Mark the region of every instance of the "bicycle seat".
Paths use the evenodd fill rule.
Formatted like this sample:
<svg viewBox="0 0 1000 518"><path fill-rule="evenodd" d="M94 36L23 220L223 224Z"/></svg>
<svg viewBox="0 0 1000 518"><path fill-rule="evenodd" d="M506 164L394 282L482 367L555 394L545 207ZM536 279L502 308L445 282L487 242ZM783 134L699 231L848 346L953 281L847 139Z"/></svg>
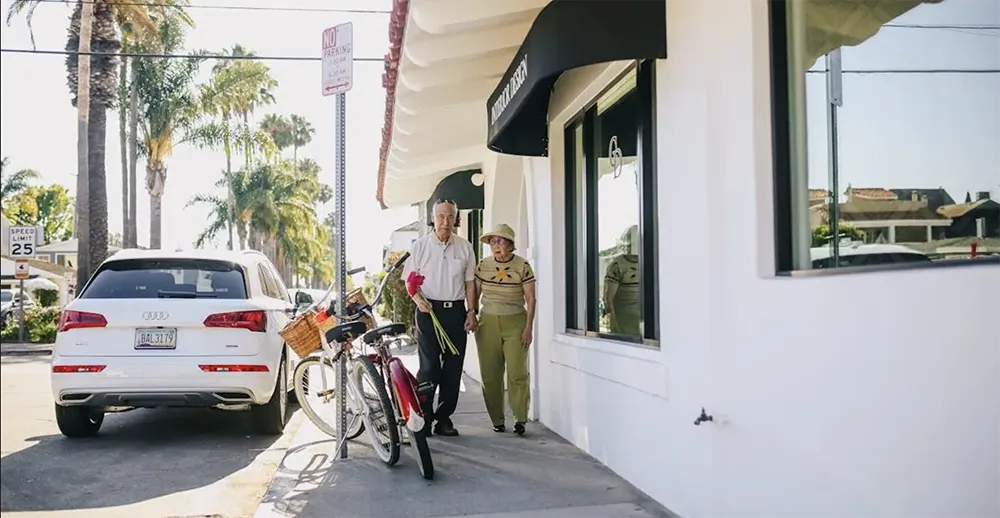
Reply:
<svg viewBox="0 0 1000 518"><path fill-rule="evenodd" d="M329 343L343 343L352 341L366 331L367 327L364 322L355 321L337 325L326 332L325 336Z"/></svg>
<svg viewBox="0 0 1000 518"><path fill-rule="evenodd" d="M364 334L361 340L368 345L378 341L383 338L397 336L405 333L405 325L400 323L391 323L374 329Z"/></svg>

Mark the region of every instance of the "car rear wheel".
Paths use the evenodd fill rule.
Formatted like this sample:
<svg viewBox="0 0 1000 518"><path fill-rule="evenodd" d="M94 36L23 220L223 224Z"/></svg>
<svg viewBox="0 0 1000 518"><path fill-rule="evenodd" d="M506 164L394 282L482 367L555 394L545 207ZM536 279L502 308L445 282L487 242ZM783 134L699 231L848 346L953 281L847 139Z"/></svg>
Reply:
<svg viewBox="0 0 1000 518"><path fill-rule="evenodd" d="M103 410L93 408L84 406L63 406L56 404L55 409L56 419L58 427L63 435L69 438L80 438L91 437L97 434L104 420L104 414Z"/></svg>
<svg viewBox="0 0 1000 518"><path fill-rule="evenodd" d="M257 433L265 435L282 435L287 419L287 406L288 402L286 360L283 355L278 367L278 374L272 396L268 403L261 405L253 405L250 410L254 428Z"/></svg>

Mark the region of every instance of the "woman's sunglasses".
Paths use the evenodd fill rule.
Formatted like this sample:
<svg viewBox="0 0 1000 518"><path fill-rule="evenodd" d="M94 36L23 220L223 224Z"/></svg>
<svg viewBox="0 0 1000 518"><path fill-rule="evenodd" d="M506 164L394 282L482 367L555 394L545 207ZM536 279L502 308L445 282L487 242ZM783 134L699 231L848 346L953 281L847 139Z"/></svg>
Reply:
<svg viewBox="0 0 1000 518"><path fill-rule="evenodd" d="M489 239L489 244L494 245L503 245L507 243L507 239L500 237L493 237Z"/></svg>

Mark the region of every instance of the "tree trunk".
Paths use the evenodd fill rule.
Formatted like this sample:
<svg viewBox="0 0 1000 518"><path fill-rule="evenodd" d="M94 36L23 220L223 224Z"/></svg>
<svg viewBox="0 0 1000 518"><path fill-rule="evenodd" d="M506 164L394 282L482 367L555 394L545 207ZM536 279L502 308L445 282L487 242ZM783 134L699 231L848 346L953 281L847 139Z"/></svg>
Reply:
<svg viewBox="0 0 1000 518"><path fill-rule="evenodd" d="M161 235L162 227L162 198L165 188L166 173L167 173L165 164L161 161L151 159L147 159L146 173L146 184L150 199L150 249L162 249Z"/></svg>
<svg viewBox="0 0 1000 518"><path fill-rule="evenodd" d="M157 195L150 193L150 234L149 249L161 249L161 241L162 195Z"/></svg>
<svg viewBox="0 0 1000 518"><path fill-rule="evenodd" d="M122 248L130 248L130 237L129 184L128 135L127 119L128 109L124 102L123 96L119 96L118 114L119 118L119 139L121 164L122 220ZM128 57L122 57L119 68L119 76L122 82L126 81L128 69ZM124 90L124 85L120 91Z"/></svg>
<svg viewBox="0 0 1000 518"><path fill-rule="evenodd" d="M88 230L90 238L89 247L90 272L93 273L107 257L109 228L108 221L108 204L106 158L107 107L99 103L90 103L89 134L88 148L89 159L88 196L89 201Z"/></svg>
<svg viewBox="0 0 1000 518"><path fill-rule="evenodd" d="M129 247L138 247L137 238L137 179L138 145L139 100L137 84L138 74L138 66L134 58L131 63L129 94L129 175L129 218L130 224L128 241Z"/></svg>
<svg viewBox="0 0 1000 518"><path fill-rule="evenodd" d="M84 3L82 7L79 44L77 101L78 117L78 171L76 191L76 202L74 224L74 234L78 237L76 294L80 293L79 288L87 282L91 273L88 257L90 252L89 217L89 127L90 105L90 80L91 64L90 53L95 3Z"/></svg>
<svg viewBox="0 0 1000 518"><path fill-rule="evenodd" d="M236 220L235 207L235 196L233 188L231 149L230 143L226 141L226 173L227 195L227 203L229 215L228 220L228 233L229 237L228 246L228 250L234 250L235 241L234 238L234 226L237 226L236 231L241 232L245 234L245 229L240 228L239 224ZM245 237L240 237L240 248L244 250L245 241Z"/></svg>
<svg viewBox="0 0 1000 518"><path fill-rule="evenodd" d="M240 250L248 250L248 242L247 229L245 225L241 222L236 222Z"/></svg>

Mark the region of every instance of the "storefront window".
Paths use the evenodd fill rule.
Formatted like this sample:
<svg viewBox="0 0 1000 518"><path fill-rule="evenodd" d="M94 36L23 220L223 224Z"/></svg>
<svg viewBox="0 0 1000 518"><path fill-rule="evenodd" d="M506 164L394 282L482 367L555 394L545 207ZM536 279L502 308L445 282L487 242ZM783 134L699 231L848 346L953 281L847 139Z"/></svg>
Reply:
<svg viewBox="0 0 1000 518"><path fill-rule="evenodd" d="M892 0L864 2L793 1L771 0L773 68L778 271L869 266L931 265L943 261L967 260L1000 263L1000 69L1000 4L995 2Z"/></svg>
<svg viewBox="0 0 1000 518"><path fill-rule="evenodd" d="M569 239L567 269L568 301L567 328L582 332L630 342L654 344L657 338L656 276L644 274L654 270L656 245L654 189L655 164L651 156L653 136L652 62L631 70L596 100L595 104L583 113L581 119L567 127L567 233L573 236ZM650 217L643 217L646 211L653 211Z"/></svg>

